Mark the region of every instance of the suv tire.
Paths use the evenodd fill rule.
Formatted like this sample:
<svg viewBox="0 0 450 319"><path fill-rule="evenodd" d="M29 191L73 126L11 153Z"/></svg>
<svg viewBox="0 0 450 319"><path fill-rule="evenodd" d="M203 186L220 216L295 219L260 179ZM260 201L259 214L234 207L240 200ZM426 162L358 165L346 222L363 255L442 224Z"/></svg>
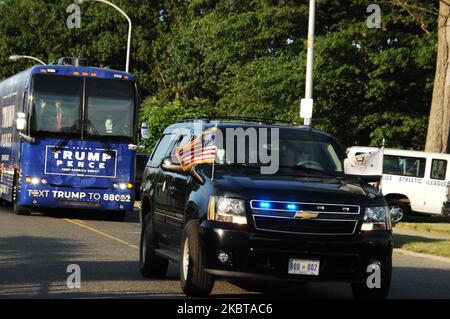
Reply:
<svg viewBox="0 0 450 319"><path fill-rule="evenodd" d="M405 203L400 200L396 199L390 199L389 201L388 199L388 204L389 210L391 214L391 219L392 223L398 223L406 220L411 210L408 204Z"/></svg>
<svg viewBox="0 0 450 319"><path fill-rule="evenodd" d="M214 285L214 276L206 272L203 265L202 252L199 240L199 230L198 221L194 220L190 220L186 225L183 231L181 242L180 270L181 286L184 293L190 297L206 297L210 295Z"/></svg>
<svg viewBox="0 0 450 319"><path fill-rule="evenodd" d="M389 291L391 283L392 265L392 257L390 254L381 260L381 288L375 288L377 287L371 289L367 286L367 282L359 283L355 283L351 285L352 289L353 297L356 299L383 299L387 298ZM364 273L366 272L366 269L363 269Z"/></svg>
<svg viewBox="0 0 450 319"><path fill-rule="evenodd" d="M140 270L141 274L145 277L152 278L160 278L165 276L167 272L169 261L160 256L155 254L155 249L159 248L156 231L152 215L151 213L147 213L143 220L141 235L140 246Z"/></svg>

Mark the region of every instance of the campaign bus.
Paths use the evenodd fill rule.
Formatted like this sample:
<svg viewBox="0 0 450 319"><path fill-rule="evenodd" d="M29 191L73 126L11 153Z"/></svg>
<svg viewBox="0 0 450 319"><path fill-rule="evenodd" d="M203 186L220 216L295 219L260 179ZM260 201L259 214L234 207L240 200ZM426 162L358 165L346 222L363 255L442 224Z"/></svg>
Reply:
<svg viewBox="0 0 450 319"><path fill-rule="evenodd" d="M134 190L138 102L135 79L130 73L101 68L90 67L85 60L72 58L63 58L57 64L36 66L0 82L1 133L0 158L0 201L11 203L16 214L29 214L32 210L47 209L84 209L111 213L111 217L120 219L133 209L135 194Z"/></svg>

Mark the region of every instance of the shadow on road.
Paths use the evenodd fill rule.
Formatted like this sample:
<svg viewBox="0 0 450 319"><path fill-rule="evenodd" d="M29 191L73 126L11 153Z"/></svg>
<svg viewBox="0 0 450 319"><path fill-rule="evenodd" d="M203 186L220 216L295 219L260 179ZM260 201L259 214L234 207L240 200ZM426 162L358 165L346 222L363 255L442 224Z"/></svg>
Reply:
<svg viewBox="0 0 450 319"><path fill-rule="evenodd" d="M119 222L139 223L139 216L137 210L126 214L126 216L124 220L119 221L115 219L112 212L92 211L86 210L64 209L57 209L51 210L50 209L46 210L32 211L32 216L43 216L55 218L63 218L85 220L107 221L116 222L121 223ZM2 208L2 213L9 213L13 214L12 207L6 206Z"/></svg>

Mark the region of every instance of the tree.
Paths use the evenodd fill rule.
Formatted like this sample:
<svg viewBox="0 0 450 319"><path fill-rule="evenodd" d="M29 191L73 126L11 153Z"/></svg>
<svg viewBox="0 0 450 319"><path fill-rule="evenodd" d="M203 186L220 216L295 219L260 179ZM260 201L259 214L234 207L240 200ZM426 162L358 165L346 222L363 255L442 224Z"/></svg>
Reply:
<svg viewBox="0 0 450 319"><path fill-rule="evenodd" d="M438 30L438 48L436 66L436 70L431 108L430 112L428 130L425 150L429 152L438 152L443 153L449 151L449 136L450 114L450 54L450 24L449 20L450 14L450 4L446 1L440 0L439 5Z"/></svg>
<svg viewBox="0 0 450 319"><path fill-rule="evenodd" d="M143 100L141 120L148 120L155 136L167 125L183 116L206 115L230 115L266 117L302 122L299 116L299 103L304 93L308 5L305 0L112 0L130 15L134 24L131 71L136 75ZM382 9L382 29L369 29L366 24L368 0L318 0L316 31L317 35L314 82L315 94L314 125L336 135L344 145L379 145L384 137L390 147L423 149L432 93L436 62L436 14L438 6L435 0L387 0L378 2ZM8 77L30 65L28 60L12 64L7 61L10 54L30 54L51 62L62 56L88 57L93 65L109 66L123 70L126 50L127 22L111 8L97 3L82 4L81 29L68 29L66 8L74 0L4 0L0 6L0 78Z"/></svg>
<svg viewBox="0 0 450 319"><path fill-rule="evenodd" d="M359 0L318 0L315 72L315 94L314 126L335 134L344 145L379 145L385 136L389 147L422 149L424 145L427 119L431 97L435 58L435 27L432 1L426 4L427 11L421 10L417 16L416 2L408 2L415 7L404 8L391 1L383 2L382 29L369 29L366 24L367 1ZM308 7L304 1L270 1L266 0L224 1L194 0L177 7L178 19L171 19L166 33L156 40L154 45L159 48L154 57L162 74L159 94L167 95L170 99L209 99L210 114L268 117L300 122L299 103L304 91L304 79Z"/></svg>
<svg viewBox="0 0 450 319"><path fill-rule="evenodd" d="M88 58L92 66L108 66L112 68L121 70L125 69L126 46L128 25L124 18L112 8L103 4L87 2L81 6L81 28L69 29L66 23L68 15L66 9L74 0L5 0L0 6L0 79L10 76L30 66L30 61L22 60L13 64L8 62L8 57L13 54L24 54L38 57L45 61L55 61L62 56L74 56ZM153 62L151 58L151 45L158 33L157 26L159 22L160 1L132 0L112 0L127 12L133 21L134 27L132 49L131 72L136 74L140 87L141 92L146 95L157 90L153 74L148 71L153 69Z"/></svg>

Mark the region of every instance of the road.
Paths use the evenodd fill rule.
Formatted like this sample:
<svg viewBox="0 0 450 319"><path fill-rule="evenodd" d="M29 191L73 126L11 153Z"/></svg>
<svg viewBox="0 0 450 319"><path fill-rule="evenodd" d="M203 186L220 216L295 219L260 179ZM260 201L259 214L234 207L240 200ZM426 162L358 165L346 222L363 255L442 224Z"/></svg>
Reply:
<svg viewBox="0 0 450 319"><path fill-rule="evenodd" d="M136 213L130 214L124 222L116 222L87 213L79 214L50 215L34 214L30 216L15 216L9 207L0 207L0 298L172 298L183 297L178 278L178 267L171 263L167 277L160 280L151 280L142 278L138 269L138 251L140 227ZM395 254L393 280L390 298L450 298L450 263L405 255ZM338 283L317 283L305 285L271 286L275 297L324 298L351 298L350 285ZM258 293L232 283L221 280L216 283L212 297L258 297ZM66 270L69 264L78 264L81 269L81 289L69 289L66 284L67 275Z"/></svg>

